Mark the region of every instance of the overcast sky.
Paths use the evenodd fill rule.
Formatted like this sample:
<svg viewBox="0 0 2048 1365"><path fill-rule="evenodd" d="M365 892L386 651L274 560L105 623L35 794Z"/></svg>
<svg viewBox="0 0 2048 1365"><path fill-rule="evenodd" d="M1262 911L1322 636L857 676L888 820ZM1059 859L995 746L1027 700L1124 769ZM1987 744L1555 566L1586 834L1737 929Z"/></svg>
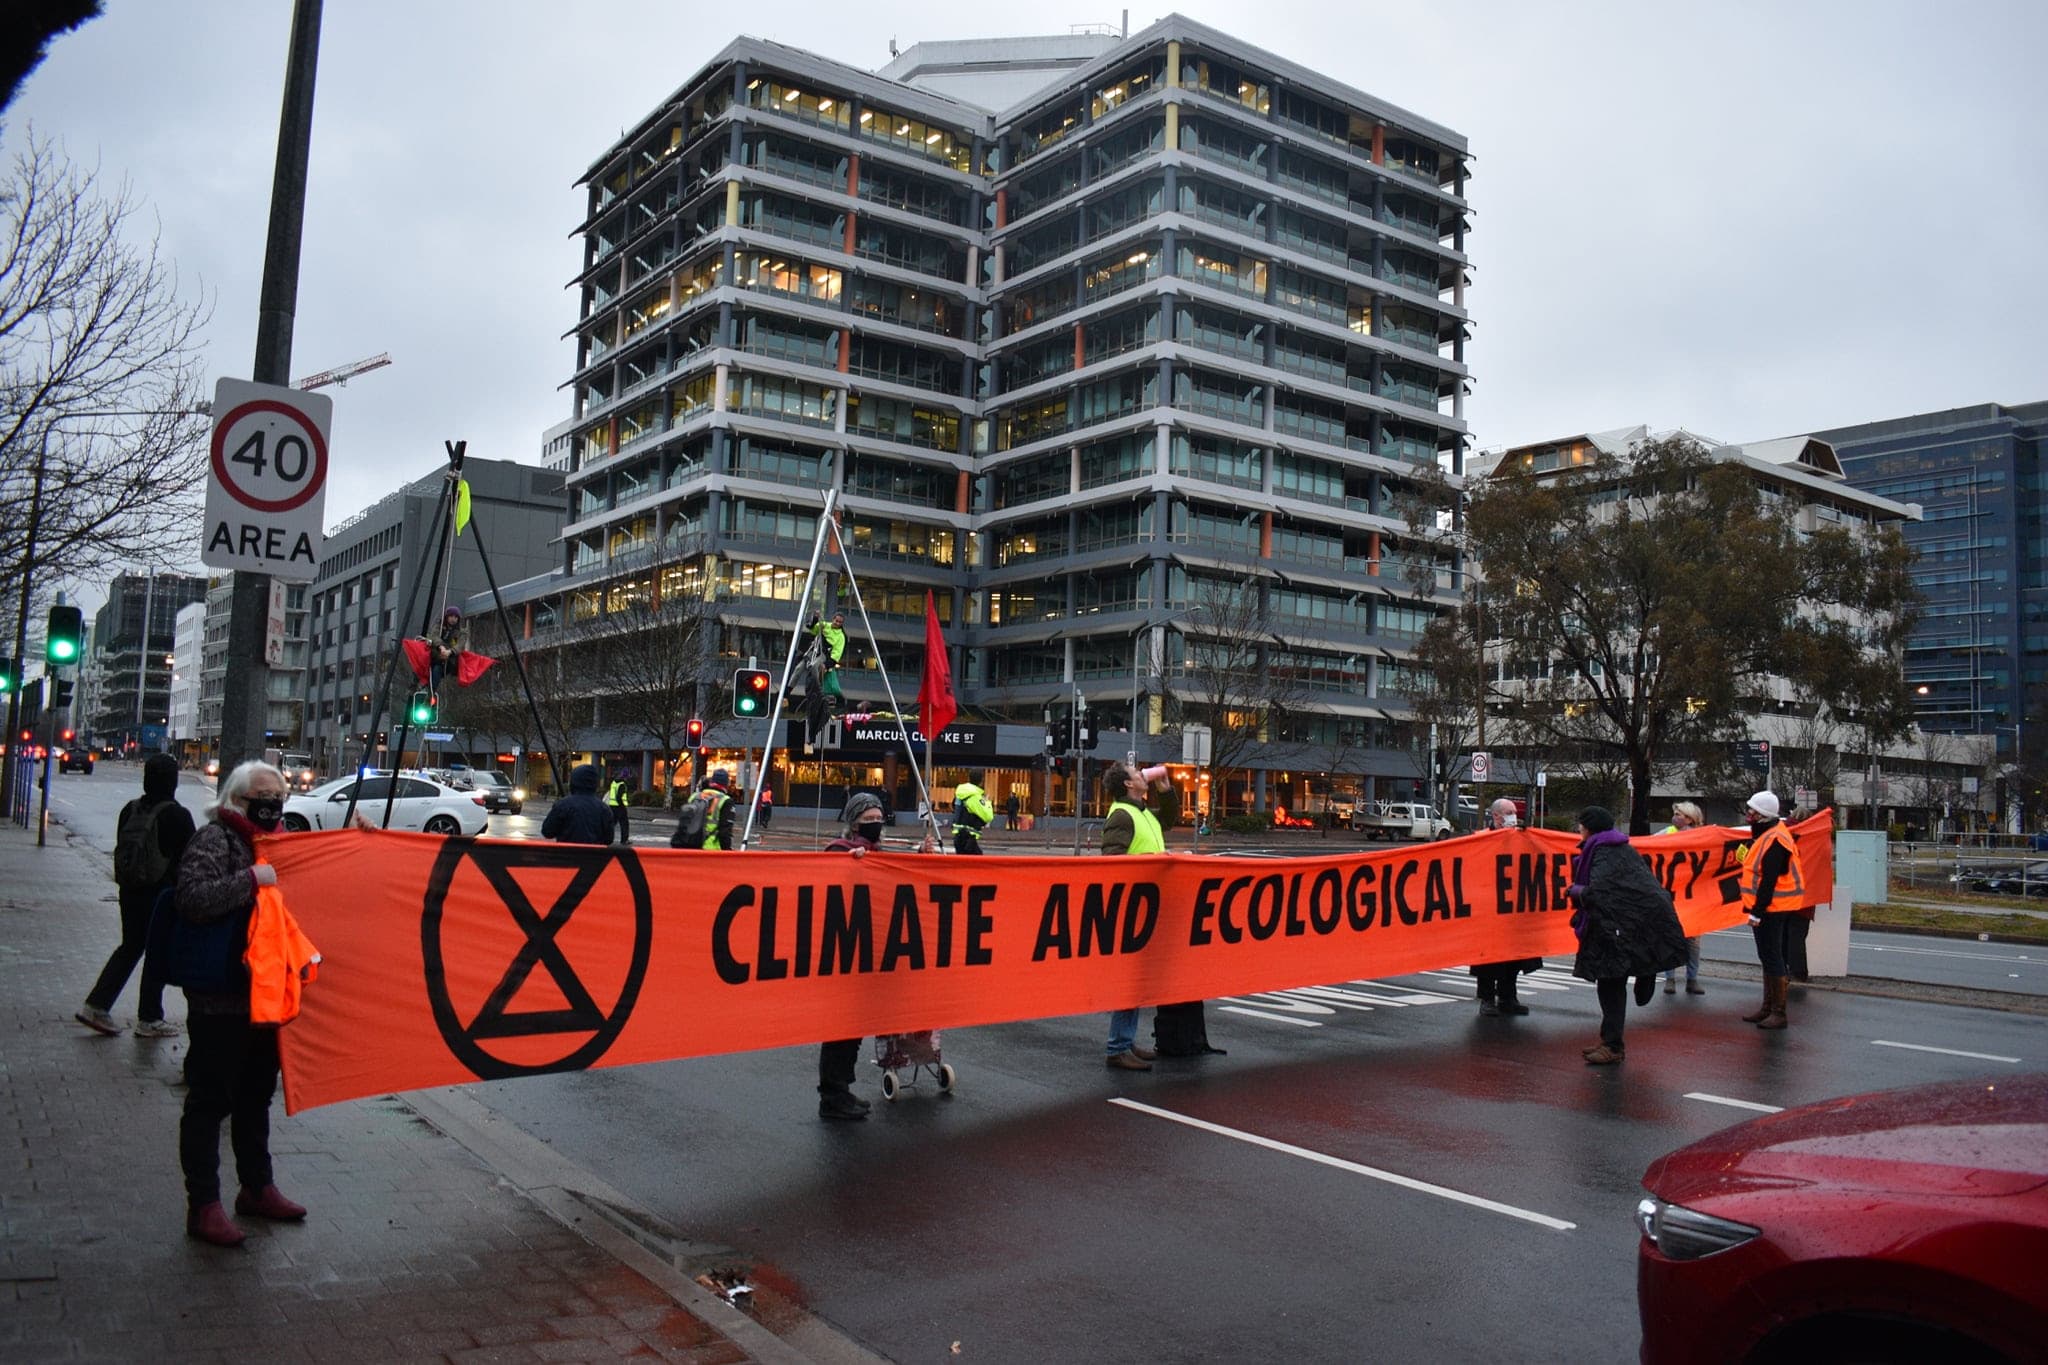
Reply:
<svg viewBox="0 0 2048 1365"><path fill-rule="evenodd" d="M2047 5L2037 0L1604 2L1188 3L1183 12L1465 133L1475 154L1470 424L1482 448L1643 422L1741 441L1964 404L2048 399ZM887 43L1045 31L1119 19L1119 11L1056 0L992 22L985 7L957 4L707 6L651 0L330 0L323 26L293 377L389 350L396 363L332 392L336 405L329 525L440 464L443 438L467 438L472 454L536 461L542 430L567 416L577 243L581 171L740 29L867 68L887 61ZM209 342L214 375L248 376L291 4L286 0L107 0L105 16L58 40L7 116L10 148L31 126L132 184L160 218L163 249L215 303ZM1170 11L1133 9L1133 31Z"/></svg>

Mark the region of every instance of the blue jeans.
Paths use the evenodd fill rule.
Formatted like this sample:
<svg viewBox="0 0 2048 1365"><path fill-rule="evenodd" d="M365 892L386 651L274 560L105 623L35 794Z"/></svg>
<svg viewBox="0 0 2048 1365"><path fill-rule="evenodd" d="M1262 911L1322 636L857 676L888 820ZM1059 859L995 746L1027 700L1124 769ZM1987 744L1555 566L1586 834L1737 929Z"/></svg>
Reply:
<svg viewBox="0 0 2048 1365"><path fill-rule="evenodd" d="M1687 954L1685 976L1688 986L1697 983L1700 960L1700 938L1695 936L1685 939ZM1675 969L1665 971L1665 981L1670 982L1675 981Z"/></svg>
<svg viewBox="0 0 2048 1365"><path fill-rule="evenodd" d="M1140 1012L1138 1008L1114 1011L1110 1016L1110 1028L1106 1051L1109 1057L1130 1051L1135 1045Z"/></svg>

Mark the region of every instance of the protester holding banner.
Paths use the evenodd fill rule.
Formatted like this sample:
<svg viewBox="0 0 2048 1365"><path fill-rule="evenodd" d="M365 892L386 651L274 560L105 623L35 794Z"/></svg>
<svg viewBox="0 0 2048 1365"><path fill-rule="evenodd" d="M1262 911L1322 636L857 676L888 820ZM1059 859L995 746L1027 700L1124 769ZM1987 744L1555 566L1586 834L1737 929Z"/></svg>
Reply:
<svg viewBox="0 0 2048 1365"><path fill-rule="evenodd" d="M855 1121L866 1119L872 1106L851 1091L861 1041L860 1037L823 1042L820 1046L818 1064L819 1115L821 1119ZM881 846L884 824L880 799L864 791L851 796L841 812L846 832L826 845L827 851L848 852L859 858Z"/></svg>
<svg viewBox="0 0 2048 1365"><path fill-rule="evenodd" d="M1702 827L1706 824L1704 813L1698 804L1688 801L1673 804L1671 822L1661 833L1675 834ZM1685 967L1686 993L1690 995L1702 995L1706 993L1698 981L1700 960L1700 937L1690 936L1686 938L1687 956ZM1676 990L1676 974L1674 970L1665 972L1664 988L1665 994L1674 994Z"/></svg>
<svg viewBox="0 0 2048 1365"><path fill-rule="evenodd" d="M1745 815L1752 832L1739 887L1743 908L1750 921L1764 977L1765 997L1758 1009L1741 1017L1765 1030L1781 1030L1789 1026L1786 1011L1790 969L1788 949L1794 923L1808 902L1795 838L1779 817L1780 807L1777 795L1767 790L1755 793L1746 804Z"/></svg>
<svg viewBox="0 0 2048 1365"><path fill-rule="evenodd" d="M240 1188L234 1205L238 1214L283 1220L303 1219L308 1210L285 1197L275 1185L268 1143L270 1106L279 1076L278 1030L251 1024L251 980L241 958L260 887L276 885L276 871L256 859L255 842L279 825L288 788L279 769L252 760L236 767L219 787L219 801L186 848L177 871L174 907L184 924L217 931L220 973L206 987L186 984L190 1046L186 1067L188 1087L180 1125L179 1149L188 1199L187 1235L225 1248L240 1245L246 1237L222 1208L219 1180L219 1136L222 1119L228 1119Z"/></svg>
<svg viewBox="0 0 2048 1365"><path fill-rule="evenodd" d="M1600 1044L1583 1052L1588 1065L1603 1066L1620 1061L1624 1054L1623 1031L1630 977L1635 977L1636 1004L1647 1005L1654 994L1656 973L1685 960L1684 936L1671 896L1604 807L1587 807L1578 818L1582 847L1573 864L1573 880L1567 894L1578 907L1570 921L1581 942L1573 967L1574 976L1594 982L1601 1009Z"/></svg>
<svg viewBox="0 0 2048 1365"><path fill-rule="evenodd" d="M1517 985L1519 974L1539 970L1544 965L1540 957L1474 965L1467 970L1478 979L1477 993L1483 1015L1526 1016L1529 1012L1528 1007L1519 1002ZM1506 797L1493 802L1488 809L1486 825L1489 830L1508 830L1517 827L1518 817L1514 802Z"/></svg>
<svg viewBox="0 0 2048 1365"><path fill-rule="evenodd" d="M1101 852L1106 856L1161 854L1166 851L1163 831L1156 816L1145 807L1150 786L1147 774L1122 761L1111 764L1101 777L1102 789L1110 804L1101 832ZM1111 1069L1149 1071L1156 1053L1135 1043L1140 1011L1137 1007L1111 1012L1105 1062ZM1184 1017L1177 1027L1193 1035L1202 1035L1201 1002L1193 1002L1192 1030ZM1170 1009L1185 1012L1189 1006L1162 1006L1155 1016L1155 1042L1159 1031L1159 1017ZM1206 1048L1206 1035L1191 1051L1198 1052Z"/></svg>

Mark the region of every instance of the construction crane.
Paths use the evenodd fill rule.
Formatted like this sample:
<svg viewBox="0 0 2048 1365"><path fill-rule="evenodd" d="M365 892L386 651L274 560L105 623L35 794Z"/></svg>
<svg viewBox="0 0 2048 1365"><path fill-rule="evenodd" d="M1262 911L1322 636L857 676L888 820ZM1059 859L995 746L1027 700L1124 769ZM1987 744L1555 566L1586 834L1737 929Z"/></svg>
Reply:
<svg viewBox="0 0 2048 1365"><path fill-rule="evenodd" d="M380 354L311 375L296 381L293 387L300 390L312 390L336 384L345 385L348 380L360 374L386 366L393 362L389 353Z"/></svg>

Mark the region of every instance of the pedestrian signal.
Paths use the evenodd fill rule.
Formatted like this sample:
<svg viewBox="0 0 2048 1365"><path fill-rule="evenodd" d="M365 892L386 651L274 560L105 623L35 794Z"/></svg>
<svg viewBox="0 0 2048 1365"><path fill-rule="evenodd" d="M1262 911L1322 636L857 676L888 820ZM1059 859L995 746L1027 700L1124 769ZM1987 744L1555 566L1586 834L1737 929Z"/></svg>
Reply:
<svg viewBox="0 0 2048 1365"><path fill-rule="evenodd" d="M46 659L51 665L62 665L78 661L82 651L82 611L76 606L58 605L50 608L46 628Z"/></svg>
<svg viewBox="0 0 2048 1365"><path fill-rule="evenodd" d="M738 669L733 676L733 715L740 718L756 718L767 714L772 686L771 674L767 670L755 669Z"/></svg>

